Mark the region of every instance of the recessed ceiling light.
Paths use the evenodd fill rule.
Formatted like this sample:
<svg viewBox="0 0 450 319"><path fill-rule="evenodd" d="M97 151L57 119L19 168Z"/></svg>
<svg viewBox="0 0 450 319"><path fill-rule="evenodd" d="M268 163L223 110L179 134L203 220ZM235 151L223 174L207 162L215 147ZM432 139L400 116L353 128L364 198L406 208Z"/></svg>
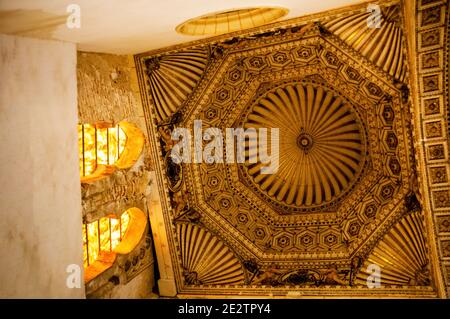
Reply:
<svg viewBox="0 0 450 319"><path fill-rule="evenodd" d="M257 7L255 8L235 9L212 13L191 19L177 26L175 30L179 33L187 35L216 35L252 28L272 22L286 15L289 11L288 9L279 7Z"/></svg>

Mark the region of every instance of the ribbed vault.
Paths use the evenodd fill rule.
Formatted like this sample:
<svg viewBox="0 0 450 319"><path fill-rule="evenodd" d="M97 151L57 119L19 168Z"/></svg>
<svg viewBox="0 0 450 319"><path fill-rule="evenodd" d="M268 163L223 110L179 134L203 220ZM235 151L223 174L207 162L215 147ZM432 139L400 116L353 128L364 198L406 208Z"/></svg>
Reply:
<svg viewBox="0 0 450 319"><path fill-rule="evenodd" d="M258 143L248 143L246 170L260 190L269 196L288 205L293 205L299 207L319 206L330 202L338 198L349 189L360 172L364 161L365 144L363 130L351 105L341 96L326 87L315 85L311 83L292 83L271 90L257 101L248 117L245 128L266 128L275 127L280 129L280 142L279 149L280 155L279 168L276 174L263 174L260 169L264 164L260 162L251 163L252 156L258 153ZM264 151L270 154L269 150Z"/></svg>

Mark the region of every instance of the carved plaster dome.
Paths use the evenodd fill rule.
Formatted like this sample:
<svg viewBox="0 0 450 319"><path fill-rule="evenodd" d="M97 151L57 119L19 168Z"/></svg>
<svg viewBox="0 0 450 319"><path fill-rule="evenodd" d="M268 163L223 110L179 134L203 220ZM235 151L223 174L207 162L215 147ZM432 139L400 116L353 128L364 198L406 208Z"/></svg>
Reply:
<svg viewBox="0 0 450 319"><path fill-rule="evenodd" d="M310 83L301 83L297 82L279 86L268 91L257 100L252 107L244 127L249 128L279 128L280 135L279 154L279 170L274 174L261 174L261 162L253 163L249 160L254 154L256 145L246 145L247 159L245 165L245 170L252 182L260 192L276 201L293 207L310 208L333 204L341 197L351 189L361 172L364 165L365 142L364 130L352 105L345 99L326 87Z"/></svg>

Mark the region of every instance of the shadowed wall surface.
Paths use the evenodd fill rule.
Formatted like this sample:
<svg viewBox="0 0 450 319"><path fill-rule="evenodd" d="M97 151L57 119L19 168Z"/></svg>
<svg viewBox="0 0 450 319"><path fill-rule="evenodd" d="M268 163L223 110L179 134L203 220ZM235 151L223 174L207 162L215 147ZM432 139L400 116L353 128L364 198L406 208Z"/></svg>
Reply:
<svg viewBox="0 0 450 319"><path fill-rule="evenodd" d="M2 255L0 266L0 298L84 298L83 279L80 289L69 289L66 285L66 267L71 264L80 264L82 273L81 202L79 180L77 138L76 63L76 46L72 44L0 35L1 56L0 65L1 82L0 93L0 124L2 128L0 139L2 147L0 155L0 181L5 186L0 193L0 230L0 247Z"/></svg>

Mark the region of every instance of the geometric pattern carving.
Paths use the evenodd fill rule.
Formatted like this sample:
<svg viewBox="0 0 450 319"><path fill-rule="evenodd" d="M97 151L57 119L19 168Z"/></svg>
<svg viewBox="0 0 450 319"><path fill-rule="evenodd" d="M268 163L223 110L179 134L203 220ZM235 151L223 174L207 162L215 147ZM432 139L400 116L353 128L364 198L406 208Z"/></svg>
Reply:
<svg viewBox="0 0 450 319"><path fill-rule="evenodd" d="M450 233L450 216L439 216L441 217L437 217L438 232L441 233Z"/></svg>
<svg viewBox="0 0 450 319"><path fill-rule="evenodd" d="M446 258L450 257L450 240L441 240L441 246L443 257L447 257Z"/></svg>
<svg viewBox="0 0 450 319"><path fill-rule="evenodd" d="M432 26L440 23L441 22L445 21L445 7L441 6L432 6L421 11L419 17L419 25L422 27L428 26Z"/></svg>
<svg viewBox="0 0 450 319"><path fill-rule="evenodd" d="M440 166L438 167L433 167L429 169L431 182L433 184L443 183L447 183L448 182L448 178L446 168L445 166Z"/></svg>
<svg viewBox="0 0 450 319"><path fill-rule="evenodd" d="M429 122L425 124L425 133L427 138L431 138L440 137L442 136L442 126L440 121L436 121L432 122Z"/></svg>
<svg viewBox="0 0 450 319"><path fill-rule="evenodd" d="M436 74L435 75L431 75L425 76L422 78L422 84L423 92L426 93L427 93L440 90L441 88L441 84L442 82L440 78L440 75Z"/></svg>
<svg viewBox="0 0 450 319"><path fill-rule="evenodd" d="M438 191L434 191L433 193L434 207L439 209L440 208L446 208L450 207L450 190L440 190Z"/></svg>
<svg viewBox="0 0 450 319"><path fill-rule="evenodd" d="M438 114L441 112L441 108L440 103L441 103L439 98L427 98L429 99L425 99L423 103L424 105L425 114L426 116Z"/></svg>
<svg viewBox="0 0 450 319"><path fill-rule="evenodd" d="M423 196L431 209L428 222L436 228L430 232L437 235L436 246L429 247L439 259L435 261L436 266L442 269L435 269L437 286L442 297L450 296L450 280L446 279L448 269L450 264L448 260L448 251L443 243L448 239L447 227L450 216L450 181L448 175L450 167L448 159L450 118L449 91L449 63L448 58L449 42L449 2L442 0L418 0L416 4L416 37L418 57L417 71L417 81L416 86L420 103L417 107L416 114L418 114L416 122L419 142L418 152L420 156L420 171L423 176Z"/></svg>
<svg viewBox="0 0 450 319"><path fill-rule="evenodd" d="M430 69L438 67L441 65L440 60L440 52L438 51L431 51L433 52L422 54L421 57L421 65L422 69Z"/></svg>
<svg viewBox="0 0 450 319"><path fill-rule="evenodd" d="M437 145L432 145L428 146L428 156L429 160L438 160L445 159L445 150L444 145L440 144L435 144Z"/></svg>
<svg viewBox="0 0 450 319"><path fill-rule="evenodd" d="M183 163L180 178L184 196L171 192L160 192L167 206L163 210L173 257L179 265L175 269L177 288L182 293L229 293L266 294L270 291L288 291L283 285L287 282L291 285L302 283L301 292L313 277L330 276L325 282L348 286L354 281L358 269L362 281L361 267L354 268L354 256L361 256L363 265L372 253L382 254L381 247L396 249L393 237L406 246L400 259L386 267L386 275L397 271L399 279L388 276L383 284L393 284L406 293L412 292L401 285L424 285L423 291L432 291L426 276L420 273L427 260L422 227L420 223L420 194L412 195L416 181L412 134L409 109L407 67L399 7L383 8L382 29L368 30L366 5L358 10L322 17L320 24L308 17L299 18L297 25L280 22L275 30L262 27L239 35L202 40L180 47L173 47L157 56L172 56L195 49L208 53L195 83L186 99L166 114L181 112L183 116L168 129L179 127L192 128L194 120L202 119L203 128L216 127L224 132L226 128L280 128L280 165L277 174L260 176L257 163ZM168 106L152 92L151 83L140 84L146 88L149 130L156 146L165 137L156 126L160 120L160 110ZM221 272L215 272L215 263L206 262L208 267L200 267L200 256L215 258L216 253L200 253L208 247L203 238L209 234L210 240L226 257L217 260ZM150 52L135 57L142 80L152 75L144 73L146 61L153 59ZM436 91L430 91L428 111L443 110L442 100L432 100ZM435 136L432 146L442 146L441 150L430 150L426 156L445 156L445 145ZM163 168L165 151L156 149L155 164ZM160 169L158 182L164 187L169 177ZM221 260L226 260L233 270L229 273ZM186 218L182 220L174 217L175 209ZM404 215L404 210L415 212L397 222ZM354 41L349 37L353 31L360 40ZM413 259L412 270L404 262ZM335 288L346 295L350 290ZM425 64L434 65L431 56ZM439 78L438 87L442 88L443 80ZM428 44L420 39L418 45ZM282 280L289 273L289 281ZM338 152L344 157L333 157Z"/></svg>
<svg viewBox="0 0 450 319"><path fill-rule="evenodd" d="M425 32L421 32L419 35L419 42L420 40L419 46L420 48L425 49L434 48L442 43L442 36L441 29L434 29Z"/></svg>

